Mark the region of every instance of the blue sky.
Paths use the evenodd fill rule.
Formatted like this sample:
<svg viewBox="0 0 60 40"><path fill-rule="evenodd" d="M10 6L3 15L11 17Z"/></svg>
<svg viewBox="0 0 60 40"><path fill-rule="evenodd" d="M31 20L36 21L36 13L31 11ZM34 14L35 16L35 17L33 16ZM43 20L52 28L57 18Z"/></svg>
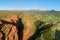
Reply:
<svg viewBox="0 0 60 40"><path fill-rule="evenodd" d="M60 12L60 0L0 0L0 10L25 10L23 9L27 10L33 8L37 8L45 10L50 10L54 9L55 10L59 10Z"/></svg>

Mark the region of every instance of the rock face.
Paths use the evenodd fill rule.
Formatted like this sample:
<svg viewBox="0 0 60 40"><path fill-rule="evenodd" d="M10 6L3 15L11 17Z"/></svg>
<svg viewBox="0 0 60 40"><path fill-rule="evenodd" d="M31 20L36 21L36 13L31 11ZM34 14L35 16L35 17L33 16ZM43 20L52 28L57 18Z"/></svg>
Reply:
<svg viewBox="0 0 60 40"><path fill-rule="evenodd" d="M32 25L30 21L31 21L28 17L24 16L24 20L26 23L27 29L23 31L23 40L28 40L28 39L32 34L32 29L33 29Z"/></svg>
<svg viewBox="0 0 60 40"><path fill-rule="evenodd" d="M28 24L26 24L27 28L28 29L24 30L24 26L22 22L22 19L17 16L18 15L15 15L11 16L7 18L3 19L5 20L0 20L0 40L28 40L29 36L31 36L32 32L31 33L32 30L30 29L33 29L31 25L30 20L26 17L24 17L24 21Z"/></svg>
<svg viewBox="0 0 60 40"><path fill-rule="evenodd" d="M0 40L22 40L23 38L23 27L24 27L21 21L21 19L18 19L20 18L16 15L12 16L3 20L0 20Z"/></svg>

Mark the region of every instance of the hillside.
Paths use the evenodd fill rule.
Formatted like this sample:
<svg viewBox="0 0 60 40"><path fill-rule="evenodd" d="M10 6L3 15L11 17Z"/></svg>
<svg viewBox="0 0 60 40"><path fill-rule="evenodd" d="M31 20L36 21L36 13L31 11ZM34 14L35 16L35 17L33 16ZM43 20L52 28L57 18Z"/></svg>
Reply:
<svg viewBox="0 0 60 40"><path fill-rule="evenodd" d="M0 33L1 37L0 35L0 40L60 40L60 33L59 35L60 31L60 11L53 11L55 10L48 11L34 10L24 10L22 11L0 11Z"/></svg>

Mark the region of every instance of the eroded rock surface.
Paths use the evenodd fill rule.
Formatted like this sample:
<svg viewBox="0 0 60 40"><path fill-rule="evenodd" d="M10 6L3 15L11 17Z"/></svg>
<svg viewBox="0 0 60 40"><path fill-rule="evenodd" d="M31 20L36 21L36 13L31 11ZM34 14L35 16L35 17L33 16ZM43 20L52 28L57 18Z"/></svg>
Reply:
<svg viewBox="0 0 60 40"><path fill-rule="evenodd" d="M0 40L22 40L23 36L22 38L23 34L23 25L21 21L21 19L18 19L20 18L16 15L15 15L13 16L12 16L3 20L0 20Z"/></svg>
<svg viewBox="0 0 60 40"><path fill-rule="evenodd" d="M27 28L26 30L22 30L24 29L24 26L22 22L22 19L17 16L18 15L14 15L12 16L11 16L2 20L0 20L0 40L28 40L29 36L33 33L31 32L32 30L31 31L32 27L30 20L28 19L30 18L24 17L24 21L28 24L26 24Z"/></svg>

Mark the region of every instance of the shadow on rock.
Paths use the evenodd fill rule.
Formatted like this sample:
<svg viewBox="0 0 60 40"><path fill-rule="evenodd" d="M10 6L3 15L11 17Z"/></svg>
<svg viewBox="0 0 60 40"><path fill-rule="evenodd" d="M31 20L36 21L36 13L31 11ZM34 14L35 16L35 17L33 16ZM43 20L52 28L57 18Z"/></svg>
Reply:
<svg viewBox="0 0 60 40"><path fill-rule="evenodd" d="M12 31L13 32L13 30L12 29L13 29L13 27L16 27L16 28L18 31L17 30L18 40L22 40L23 39L23 29L24 29L24 25L23 26L22 19L21 18L19 18L17 16L18 20L17 21L15 19L16 23L14 22L14 20L12 20L12 22L9 22L5 20L0 20L1 24L0 25L1 27L0 27L0 31L3 33L3 40L5 40L5 36L4 35L7 34L2 31L1 30L4 27L4 24L10 24L10 27L11 25L14 25L12 26L12 29L10 29L10 32ZM12 16L13 17L13 16ZM12 33L11 34L12 34ZM14 35L14 34L13 34ZM14 38L14 37L13 37ZM14 39L13 40L14 40ZM16 39L15 40L16 40Z"/></svg>

